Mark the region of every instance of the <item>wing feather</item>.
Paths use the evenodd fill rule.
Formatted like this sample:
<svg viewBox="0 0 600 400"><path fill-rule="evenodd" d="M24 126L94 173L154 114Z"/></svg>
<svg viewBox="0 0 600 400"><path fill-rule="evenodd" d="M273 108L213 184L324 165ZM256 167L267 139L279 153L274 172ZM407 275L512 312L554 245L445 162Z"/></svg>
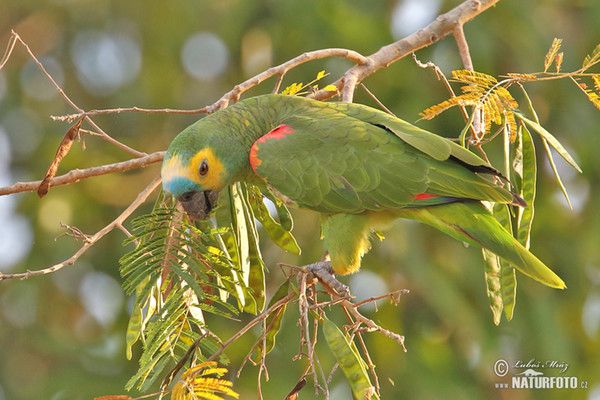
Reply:
<svg viewBox="0 0 600 400"><path fill-rule="evenodd" d="M420 129L400 120L363 106L349 104L316 102L303 99L292 99L299 103L295 113L288 113L278 122L294 130L282 136L264 137L255 143L252 150L261 163L255 168L256 174L299 206L325 213L358 213L367 210L394 209L435 204L435 198L419 203L415 196L425 193L439 197L442 203L453 197L511 203L513 198L509 191L470 170L469 166L488 165L476 155L446 139Z"/></svg>

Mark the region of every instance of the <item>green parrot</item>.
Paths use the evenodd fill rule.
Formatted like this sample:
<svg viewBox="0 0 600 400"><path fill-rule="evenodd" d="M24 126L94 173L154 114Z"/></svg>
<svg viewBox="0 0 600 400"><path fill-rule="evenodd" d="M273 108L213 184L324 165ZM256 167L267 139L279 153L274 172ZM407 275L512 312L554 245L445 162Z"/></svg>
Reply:
<svg viewBox="0 0 600 400"><path fill-rule="evenodd" d="M383 229L398 218L412 219L432 226L454 238L472 245L483 247L509 262L526 275L550 287L565 288L564 282L506 231L481 202L485 201L526 206L522 198L494 182L505 177L478 156L450 140L421 129L381 111L363 105L338 102L323 102L300 97L270 94L249 98L201 119L181 132L169 146L162 167L163 188L177 199L192 218L206 219L215 207L220 191L234 182L245 181L271 191L285 204L318 212L321 217L321 233L330 257L326 267L338 274L354 273L360 268L361 258L370 248L370 237L373 229Z"/></svg>

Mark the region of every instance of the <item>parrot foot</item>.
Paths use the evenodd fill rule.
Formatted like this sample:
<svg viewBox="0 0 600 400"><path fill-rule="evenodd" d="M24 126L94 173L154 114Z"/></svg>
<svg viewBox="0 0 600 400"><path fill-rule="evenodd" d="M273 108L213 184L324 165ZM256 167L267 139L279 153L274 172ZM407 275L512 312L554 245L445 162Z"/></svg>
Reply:
<svg viewBox="0 0 600 400"><path fill-rule="evenodd" d="M334 291L339 295L345 298L351 297L350 290L348 287L336 279L330 261L320 261L315 263L304 266L305 270L313 275L321 282L323 286Z"/></svg>

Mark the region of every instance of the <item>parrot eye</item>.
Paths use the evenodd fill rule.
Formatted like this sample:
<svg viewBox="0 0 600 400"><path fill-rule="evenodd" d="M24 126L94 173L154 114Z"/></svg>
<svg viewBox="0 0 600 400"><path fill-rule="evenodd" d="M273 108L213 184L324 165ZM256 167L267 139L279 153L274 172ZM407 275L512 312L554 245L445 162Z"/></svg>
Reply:
<svg viewBox="0 0 600 400"><path fill-rule="evenodd" d="M205 159L204 161L202 161L199 167L199 172L202 177L208 173L209 166L208 168L208 164Z"/></svg>

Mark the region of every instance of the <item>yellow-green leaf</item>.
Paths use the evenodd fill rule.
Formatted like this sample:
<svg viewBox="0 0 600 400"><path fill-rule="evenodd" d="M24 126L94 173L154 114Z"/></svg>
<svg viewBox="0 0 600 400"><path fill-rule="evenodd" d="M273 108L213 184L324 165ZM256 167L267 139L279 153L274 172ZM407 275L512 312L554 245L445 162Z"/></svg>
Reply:
<svg viewBox="0 0 600 400"><path fill-rule="evenodd" d="M595 47L595 48L591 54L587 55L584 59L582 66L582 68L587 69L600 60L600 44Z"/></svg>
<svg viewBox="0 0 600 400"><path fill-rule="evenodd" d="M503 307L500 278L501 270L498 256L486 249L482 249L485 262L484 271L488 301L490 308L492 312L495 325L499 325L501 318Z"/></svg>
<svg viewBox="0 0 600 400"><path fill-rule="evenodd" d="M286 309L287 304L284 304L267 317L265 321L267 332L262 332L265 336L265 340L258 345L256 349L256 354L253 360L257 363L260 362L261 357L269 353L274 348L276 336L280 329L282 320ZM290 288L290 280L286 279L280 286L269 302L268 307L269 308L288 295Z"/></svg>
<svg viewBox="0 0 600 400"><path fill-rule="evenodd" d="M519 144L521 148L522 158L521 171L521 188L520 195L527 203L529 207L519 208L517 224L517 238L524 247L529 249L530 236L533 218L535 209L534 205L536 193L537 168L534 144L530 133L526 126L522 126Z"/></svg>
<svg viewBox="0 0 600 400"><path fill-rule="evenodd" d="M267 232L272 241L281 248L294 254L299 255L301 251L293 235L287 230L283 228L281 224L277 223L272 217L262 199L262 194L257 190L250 195L250 203L256 217L261 223Z"/></svg>
<svg viewBox="0 0 600 400"><path fill-rule="evenodd" d="M544 66L544 72L548 72L547 71L555 59L560 48L562 41L562 39L554 38L551 46L548 52L545 57Z"/></svg>
<svg viewBox="0 0 600 400"><path fill-rule="evenodd" d="M353 395L355 399L371 399L373 400L380 399L370 381L366 370L365 363L360 356L354 344L349 343L342 331L329 319L325 318L323 321L323 332L329 347L346 377L350 385Z"/></svg>

